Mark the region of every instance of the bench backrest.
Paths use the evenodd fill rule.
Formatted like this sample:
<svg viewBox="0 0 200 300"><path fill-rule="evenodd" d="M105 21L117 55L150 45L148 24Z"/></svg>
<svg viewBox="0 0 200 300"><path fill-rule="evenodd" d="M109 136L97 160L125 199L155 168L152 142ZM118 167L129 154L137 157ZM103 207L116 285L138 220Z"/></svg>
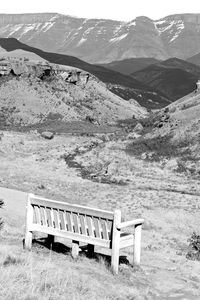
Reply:
<svg viewBox="0 0 200 300"><path fill-rule="evenodd" d="M104 241L111 241L112 237L112 232L114 216L113 212L91 208L83 206L75 205L63 202L54 201L36 196L31 194L29 197L29 204L33 211L33 223L43 227L50 228L71 233L77 235L89 237Z"/></svg>

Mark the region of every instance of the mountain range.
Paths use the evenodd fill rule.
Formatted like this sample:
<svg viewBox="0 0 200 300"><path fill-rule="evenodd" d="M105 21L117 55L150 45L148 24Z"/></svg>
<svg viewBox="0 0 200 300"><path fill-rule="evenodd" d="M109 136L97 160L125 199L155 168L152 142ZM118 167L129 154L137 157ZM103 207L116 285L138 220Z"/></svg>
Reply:
<svg viewBox="0 0 200 300"><path fill-rule="evenodd" d="M0 52L4 53L20 49L34 54L51 63L75 67L90 73L106 84L109 90L126 100L134 99L141 105L151 109L159 109L193 91L200 76L200 38L199 34L200 14L184 14L168 16L159 20L154 21L146 17L139 17L130 22L123 22L108 20L86 19L51 13L43 13L41 14L0 14Z"/></svg>
<svg viewBox="0 0 200 300"><path fill-rule="evenodd" d="M53 13L43 13L39 14L21 14L17 15L13 14L0 14L0 37L13 37L24 43L41 49L45 51L50 51L74 56L91 63L106 63L117 60L121 60L129 58L148 57L152 57L160 60L164 60L173 57L184 59L194 56L200 52L200 37L199 33L200 27L200 14L180 14L172 15L156 20L152 20L147 17L141 16L129 22L125 22L100 19L91 19L79 18Z"/></svg>

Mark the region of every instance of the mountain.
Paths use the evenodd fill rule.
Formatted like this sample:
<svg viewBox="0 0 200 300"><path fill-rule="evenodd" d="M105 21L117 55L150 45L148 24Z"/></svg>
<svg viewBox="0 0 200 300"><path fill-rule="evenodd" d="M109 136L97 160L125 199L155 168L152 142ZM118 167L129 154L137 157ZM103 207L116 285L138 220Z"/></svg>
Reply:
<svg viewBox="0 0 200 300"><path fill-rule="evenodd" d="M118 61L115 61L105 64L100 65L108 69L119 72L126 75L130 75L130 74L143 69L148 66L154 64L159 63L160 61L154 58L129 58L131 59L126 59Z"/></svg>
<svg viewBox="0 0 200 300"><path fill-rule="evenodd" d="M87 63L75 57L70 56L66 55L48 52L45 52L39 49L24 44L13 38L0 38L0 46L4 49L10 53L16 50L16 49L26 51L30 53L34 53L44 59L52 63L70 66L79 68L88 72L94 75L104 82L107 83L110 90L126 100L133 99L137 100L141 105L144 105L149 108L158 108L163 107L169 104L169 100L161 94L163 93L157 91L153 88L148 86L129 76L121 74L121 73L107 69L103 67Z"/></svg>
<svg viewBox="0 0 200 300"><path fill-rule="evenodd" d="M198 66L200 66L200 53L197 54L187 59L187 61L194 64Z"/></svg>
<svg viewBox="0 0 200 300"><path fill-rule="evenodd" d="M200 52L200 37L199 32L200 14L181 14L171 15L155 21L143 16L128 22L124 22L100 19L91 19L79 18L53 13L44 13L42 14L0 14L0 37L13 37L18 39L22 42L41 49L45 51L50 51L75 56L88 62L93 63L103 63L130 58L147 57L152 57L160 60L164 60L171 57L177 57L183 59L188 58Z"/></svg>
<svg viewBox="0 0 200 300"><path fill-rule="evenodd" d="M185 61L176 58L172 58L158 64L148 66L148 67L132 74L133 78L138 80L154 88L159 91L161 91L165 96L174 101L184 96L192 91L196 89L196 83L200 75L200 67Z"/></svg>
<svg viewBox="0 0 200 300"><path fill-rule="evenodd" d="M0 126L21 126L37 124L47 122L54 122L58 121L62 122L81 121L87 120L100 124L106 124L114 122L120 119L130 118L134 115L140 117L146 114L146 110L139 105L134 103L130 103L120 98L108 90L105 84L91 74L80 69L38 61L38 62L20 58L8 58L0 61ZM5 68L7 73L5 75Z"/></svg>

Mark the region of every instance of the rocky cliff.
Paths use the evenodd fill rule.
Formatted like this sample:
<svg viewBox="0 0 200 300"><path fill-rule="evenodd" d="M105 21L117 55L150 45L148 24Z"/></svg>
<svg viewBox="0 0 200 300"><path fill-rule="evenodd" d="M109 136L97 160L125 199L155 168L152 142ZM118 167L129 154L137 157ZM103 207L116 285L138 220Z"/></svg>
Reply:
<svg viewBox="0 0 200 300"><path fill-rule="evenodd" d="M89 73L79 69L71 67L52 64L45 62L35 62L25 59L7 58L0 60L0 126L20 126L31 125L50 121L53 122L89 121L95 124L107 124L115 122L120 119L130 118L133 116L140 117L146 115L146 110L140 106L130 103L113 94L107 89L105 84Z"/></svg>

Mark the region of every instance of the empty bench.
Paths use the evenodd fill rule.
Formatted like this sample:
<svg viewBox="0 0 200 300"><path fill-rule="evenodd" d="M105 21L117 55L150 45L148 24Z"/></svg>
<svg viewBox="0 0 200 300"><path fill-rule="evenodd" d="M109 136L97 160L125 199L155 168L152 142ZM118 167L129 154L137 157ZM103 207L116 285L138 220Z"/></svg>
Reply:
<svg viewBox="0 0 200 300"><path fill-rule="evenodd" d="M52 244L54 241L54 237L60 237L72 240L72 255L74 258L78 256L79 250L79 243L86 243L88 246L88 251L93 252L95 245L111 249L111 265L114 273L118 273L119 259L119 255L120 249L135 245L134 246L134 264L140 264L141 242L141 231L144 220L142 219L137 219L125 222L121 222L121 212L119 209L112 212L83 206L75 205L63 202L54 201L37 196L33 194L28 194L27 210L26 217L25 248L31 249L32 243L32 236L33 232L41 232L47 234ZM126 233L122 230L131 226L134 228L133 233Z"/></svg>

